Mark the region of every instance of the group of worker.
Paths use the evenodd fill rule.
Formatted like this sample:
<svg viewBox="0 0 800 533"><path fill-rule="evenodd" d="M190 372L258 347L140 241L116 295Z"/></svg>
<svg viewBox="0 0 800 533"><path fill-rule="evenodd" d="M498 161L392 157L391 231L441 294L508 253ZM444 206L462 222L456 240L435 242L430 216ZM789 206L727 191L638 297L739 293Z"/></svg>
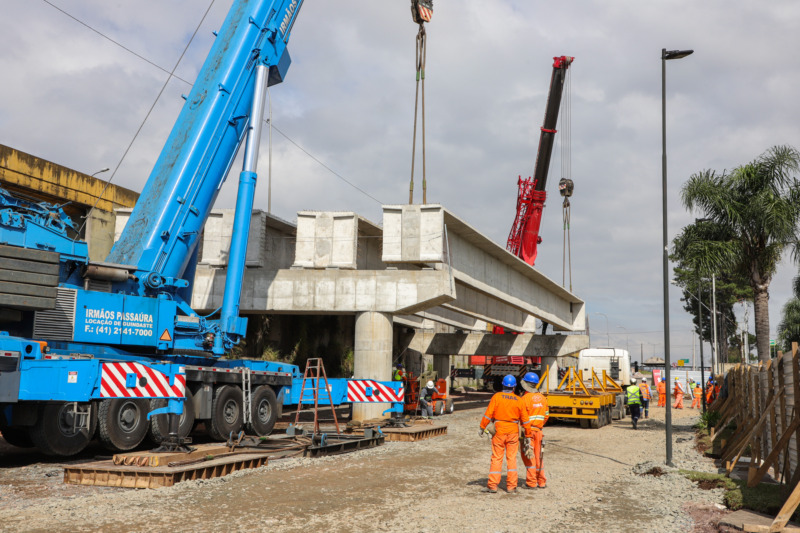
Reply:
<svg viewBox="0 0 800 533"><path fill-rule="evenodd" d="M693 400L690 408L702 409L703 386L697 382L690 378L687 383L688 391L684 390L684 386L681 383L679 377L675 377L672 395L674 400L672 407L676 409L684 409L683 399L687 392L691 391ZM706 387L706 404L709 405L716 399L720 391L720 385L714 381L713 377L709 377ZM665 378L661 378L657 384L658 400L658 407L666 407L666 382Z"/></svg>
<svg viewBox="0 0 800 533"><path fill-rule="evenodd" d="M429 380L419 393L419 407L421 418L433 418L434 411L433 413L434 404L433 397L438 391L435 386L434 382ZM398 363L393 373L393 381L405 381L407 376L403 363Z"/></svg>
<svg viewBox="0 0 800 533"><path fill-rule="evenodd" d="M507 374L502 381L502 391L493 395L480 423L480 435L491 433L492 454L487 486L481 490L486 493L496 493L501 479L503 460L505 455L507 466L507 474L506 489L508 493L518 494L517 454L522 440L522 459L526 472L524 489L546 489L546 479L542 463L543 428L549 417L549 408L545 396L536 390L539 380L538 374L527 372L522 379L521 385L523 392L521 397L514 393L517 384L516 377Z"/></svg>

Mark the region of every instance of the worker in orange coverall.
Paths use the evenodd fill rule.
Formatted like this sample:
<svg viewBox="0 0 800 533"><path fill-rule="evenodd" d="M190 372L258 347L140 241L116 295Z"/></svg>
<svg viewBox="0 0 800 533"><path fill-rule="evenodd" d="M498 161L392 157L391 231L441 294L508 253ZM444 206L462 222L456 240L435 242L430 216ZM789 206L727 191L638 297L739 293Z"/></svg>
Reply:
<svg viewBox="0 0 800 533"><path fill-rule="evenodd" d="M502 381L503 391L494 394L480 423L480 436L485 433L490 423L494 423L494 432L492 438L492 452L489 476L487 486L481 492L496 493L501 479L504 452L507 463L507 477L506 488L508 493L516 494L518 478L516 460L519 447L519 423L523 426L525 436L531 438L531 433L529 420L530 416L521 400L513 391L516 385L516 379L510 375L506 375Z"/></svg>
<svg viewBox="0 0 800 533"><path fill-rule="evenodd" d="M712 377L709 377L706 387L706 404L710 406L714 399L714 381Z"/></svg>
<svg viewBox="0 0 800 533"><path fill-rule="evenodd" d="M665 378L661 377L656 386L657 387L658 399L658 407L666 407L666 389Z"/></svg>
<svg viewBox="0 0 800 533"><path fill-rule="evenodd" d="M672 407L678 409L683 409L683 401L684 393L683 386L681 385L678 377L676 377L674 384L673 394L675 401Z"/></svg>
<svg viewBox="0 0 800 533"><path fill-rule="evenodd" d="M703 393L701 385L699 382L695 382L693 391L693 397L692 408L701 409L702 407L702 395Z"/></svg>
<svg viewBox="0 0 800 533"><path fill-rule="evenodd" d="M530 448L528 455L523 448L522 460L526 468L526 483L524 489L546 488L546 477L543 470L542 457L543 428L549 417L549 408L546 398L535 387L539 382L539 376L532 372L527 372L523 378L521 384L523 389L528 392L523 394L522 401L529 415L531 429Z"/></svg>

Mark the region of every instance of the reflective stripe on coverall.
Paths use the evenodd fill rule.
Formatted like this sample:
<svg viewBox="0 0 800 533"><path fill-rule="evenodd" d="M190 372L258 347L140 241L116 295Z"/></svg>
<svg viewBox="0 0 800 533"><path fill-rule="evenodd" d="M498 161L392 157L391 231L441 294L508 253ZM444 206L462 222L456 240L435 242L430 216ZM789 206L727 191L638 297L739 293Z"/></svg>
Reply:
<svg viewBox="0 0 800 533"><path fill-rule="evenodd" d="M526 484L530 487L546 487L546 477L543 468L541 456L541 447L543 435L542 429L549 418L549 407L546 398L540 393L532 393L526 392L522 398L522 402L528 412L532 434L531 438L531 444L534 454L533 460L529 459L524 453L521 454L522 460L526 468Z"/></svg>
<svg viewBox="0 0 800 533"><path fill-rule="evenodd" d="M529 420L530 416L520 398L510 391L503 391L494 394L480 423L480 427L484 430L491 421L495 421L496 434L492 438L492 454L487 485L489 489L496 490L501 480L503 457L505 453L507 464L507 480L506 487L509 492L517 487L518 477L516 459L519 447L519 428L518 423L522 423L526 437L530 436L531 430Z"/></svg>

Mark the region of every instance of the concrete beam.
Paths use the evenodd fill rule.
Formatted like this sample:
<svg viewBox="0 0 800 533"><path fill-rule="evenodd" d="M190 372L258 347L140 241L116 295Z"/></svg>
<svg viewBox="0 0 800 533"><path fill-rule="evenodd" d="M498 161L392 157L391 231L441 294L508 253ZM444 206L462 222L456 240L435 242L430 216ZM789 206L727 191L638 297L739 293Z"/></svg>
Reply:
<svg viewBox="0 0 800 533"><path fill-rule="evenodd" d="M385 313L408 314L447 303L455 298L455 290L448 270L386 270L372 271L295 269L272 271L265 271L261 269L249 269L245 272L240 303L241 310L249 312L271 312L316 314L337 313L351 313L369 311ZM224 269L203 268L201 264L197 269L191 307L200 311L210 311L222 305L226 273Z"/></svg>
<svg viewBox="0 0 800 533"><path fill-rule="evenodd" d="M487 333L437 333L433 334L422 331L415 331L411 337L406 339L408 348L423 353L435 355L482 355L503 356L507 355L557 357L568 355L589 347L589 340L587 335L560 335L506 334L502 335Z"/></svg>
<svg viewBox="0 0 800 533"><path fill-rule="evenodd" d="M585 329L585 305L582 300L515 256L439 205L423 205L384 206L384 233L383 262L411 265L437 263L450 265L457 285L457 299L447 306L474 317L502 324L513 329L524 331L526 315L531 315L553 325L556 330L577 331Z"/></svg>

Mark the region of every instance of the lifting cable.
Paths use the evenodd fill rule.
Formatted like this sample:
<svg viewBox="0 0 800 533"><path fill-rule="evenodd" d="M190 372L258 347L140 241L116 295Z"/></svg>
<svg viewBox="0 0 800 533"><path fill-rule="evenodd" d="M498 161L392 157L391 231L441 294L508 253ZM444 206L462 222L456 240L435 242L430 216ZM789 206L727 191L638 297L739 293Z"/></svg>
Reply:
<svg viewBox="0 0 800 533"><path fill-rule="evenodd" d="M572 292L571 249L570 227L571 223L571 205L569 199L572 195L574 186L571 176L571 71L567 70L565 81L564 96L561 103L562 122L561 135L561 173L562 177L559 183L559 192L564 199L562 204L563 238L562 269L562 287L566 285L567 273L569 280L569 291Z"/></svg>
<svg viewBox="0 0 800 533"><path fill-rule="evenodd" d="M412 134L412 153L411 174L409 192L409 204L413 204L414 177L416 146L417 121L420 90L420 84L422 89L421 122L422 171L423 177L422 185L423 191L422 203L427 204L426 189L425 132L425 74L426 52L426 32L424 26L424 22L430 22L432 14L432 0L412 0L411 5L413 19L419 26L415 47L416 81L413 136Z"/></svg>

